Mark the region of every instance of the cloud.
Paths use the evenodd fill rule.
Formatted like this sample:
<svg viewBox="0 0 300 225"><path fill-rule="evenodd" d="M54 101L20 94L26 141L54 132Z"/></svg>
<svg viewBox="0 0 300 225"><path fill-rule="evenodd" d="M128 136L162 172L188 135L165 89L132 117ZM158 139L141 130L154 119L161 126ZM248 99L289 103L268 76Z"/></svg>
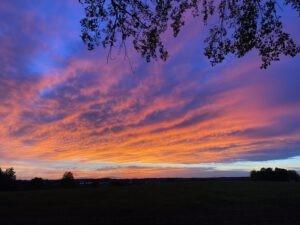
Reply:
<svg viewBox="0 0 300 225"><path fill-rule="evenodd" d="M12 1L0 4L1 17L0 46L0 105L0 152L2 164L19 166L21 176L27 177L42 165L41 175L58 177L62 171L72 165L77 160L81 160L74 168L77 174L85 175L92 174L127 177L158 176L195 176L220 174L216 168L188 168L189 164L222 163L229 163L247 160L257 161L287 158L300 155L300 135L299 74L300 68L299 57L292 59L285 58L265 71L259 69L259 59L254 52L241 59L228 60L221 65L212 68L204 57L200 57L199 50L204 46L194 47L201 36L190 27L198 21L192 21L187 24L185 35L180 36L180 46L174 40L167 43L173 55L166 63L158 62L144 63L130 48L128 52L134 62L133 71L128 62L119 57L107 63L105 51L88 52L78 38L80 26L78 22L82 15L79 6L69 1L62 3L55 3L48 1L37 1L33 4L25 1ZM94 163L111 162L115 166L97 174L97 168L89 169ZM184 164L185 168L163 168L159 165L166 163L175 164ZM148 163L156 163L152 168L144 166ZM231 174L245 174L234 170ZM133 163L145 163L139 167ZM120 166L128 162L131 166Z"/></svg>

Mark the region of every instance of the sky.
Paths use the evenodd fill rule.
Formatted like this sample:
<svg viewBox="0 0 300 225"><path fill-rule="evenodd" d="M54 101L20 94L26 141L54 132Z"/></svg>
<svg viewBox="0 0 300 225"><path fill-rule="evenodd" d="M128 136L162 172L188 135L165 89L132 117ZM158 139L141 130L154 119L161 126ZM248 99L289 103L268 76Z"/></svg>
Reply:
<svg viewBox="0 0 300 225"><path fill-rule="evenodd" d="M262 167L282 167L300 171L300 55L294 58L282 57L280 61L274 63L266 70L260 70L260 58L254 50L241 59L229 57L222 63L213 68L203 54L204 42L207 32L199 19L187 18L186 26L175 40L168 35L163 36L171 57L166 62L156 61L147 63L129 47L128 55L130 59L124 59L124 51L114 49L112 59L107 62L107 51L101 48L89 52L80 39L80 20L84 15L83 7L75 0L0 0L0 168L15 167L18 179L29 179L37 176L45 178L60 178L64 171L70 170L78 177L102 177L125 178L158 177L200 177L247 176L250 170ZM288 9L282 13L286 28L300 45L299 16L294 12Z"/></svg>

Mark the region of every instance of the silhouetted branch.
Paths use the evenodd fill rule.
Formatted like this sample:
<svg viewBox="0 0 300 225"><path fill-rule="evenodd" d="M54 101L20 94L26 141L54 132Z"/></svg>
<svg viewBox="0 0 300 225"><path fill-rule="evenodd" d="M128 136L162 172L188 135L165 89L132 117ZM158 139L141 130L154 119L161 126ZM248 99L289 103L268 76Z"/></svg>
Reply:
<svg viewBox="0 0 300 225"><path fill-rule="evenodd" d="M288 33L284 32L283 25L280 17L277 12L279 7L277 0L165 0L79 0L85 9L85 18L81 19L82 33L81 38L87 46L89 50L93 50L96 46L102 45L104 48L109 47L109 57L116 42L120 42L122 47L128 38L131 41L135 49L148 62L152 59L160 58L165 61L168 57L168 53L161 38L168 28L172 29L174 38L178 35L185 23L184 16L188 13L195 17L202 15L202 19L205 25L209 25L208 20L212 17L219 18L219 23L209 28L209 35L205 40L206 46L203 54L211 61L212 66L222 62L228 54L232 54L239 58L243 56L253 49L257 49L261 57L262 63L261 68L266 68L274 61L279 60L281 55L296 56L300 51L300 49ZM282 3L289 5L300 13L300 0L286 0Z"/></svg>

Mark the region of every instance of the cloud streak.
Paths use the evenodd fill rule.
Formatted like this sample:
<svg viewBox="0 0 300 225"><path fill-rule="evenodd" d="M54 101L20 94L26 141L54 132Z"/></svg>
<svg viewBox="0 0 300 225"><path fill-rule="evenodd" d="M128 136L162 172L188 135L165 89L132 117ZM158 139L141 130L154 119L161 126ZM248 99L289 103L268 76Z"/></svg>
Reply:
<svg viewBox="0 0 300 225"><path fill-rule="evenodd" d="M63 3L54 3L37 1L34 5L24 1L0 2L1 19L0 42L0 134L0 166L11 165L19 169L20 176L28 178L30 173L42 176L57 177L64 169L73 168L80 176L99 175L99 169L103 176L133 177L192 176L221 175L218 167L199 167L208 163L231 163L243 161L260 161L289 158L300 155L300 97L299 57L292 59L283 59L266 71L258 70L258 57L253 53L240 60L229 60L217 67L211 68L206 59L199 54L199 48L194 48L202 37L190 29L198 21L192 21L184 28L185 35L179 35L180 45L170 40L169 47L174 54L167 63L155 62L148 64L140 60L133 51L128 51L134 62L134 72L128 62L119 57L107 64L105 52L87 52L78 37L79 30L80 6L67 1ZM100 169L94 166L108 161L114 166ZM244 175L244 170L239 172L231 168L226 174ZM52 12L61 12L63 6L68 15ZM16 12L22 19L17 19ZM9 18L10 24L4 22ZM297 30L295 36L300 34Z"/></svg>

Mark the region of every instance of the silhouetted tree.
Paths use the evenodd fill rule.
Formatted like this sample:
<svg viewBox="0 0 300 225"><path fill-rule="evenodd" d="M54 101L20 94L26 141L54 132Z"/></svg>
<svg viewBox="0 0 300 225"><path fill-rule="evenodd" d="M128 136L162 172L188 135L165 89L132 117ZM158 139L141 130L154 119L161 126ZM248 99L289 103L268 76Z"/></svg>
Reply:
<svg viewBox="0 0 300 225"><path fill-rule="evenodd" d="M45 185L45 183L43 179L38 177L33 178L30 182L30 186L33 188L35 188L39 189L44 187Z"/></svg>
<svg viewBox="0 0 300 225"><path fill-rule="evenodd" d="M296 181L300 181L300 177L298 173L296 171L292 170L288 170L288 172L289 180Z"/></svg>
<svg viewBox="0 0 300 225"><path fill-rule="evenodd" d="M15 172L13 168L9 168L4 171L0 168L0 189L5 190L12 188L14 186L16 178Z"/></svg>
<svg viewBox="0 0 300 225"><path fill-rule="evenodd" d="M280 1L276 0L78 0L84 6L85 12L85 17L81 21L82 32L81 36L90 51L101 44L104 48L109 48L109 56L111 53L111 49L119 45L126 48L125 44L128 39L131 41L136 51L149 62L152 59L160 58L165 61L168 57L168 53L162 40L162 35L169 27L173 32L173 36L176 37L185 23L184 16L188 13L195 17L201 16L205 25L209 25L208 20L213 17L214 24L209 29L209 35L205 41L207 44L204 53L210 60L213 66L223 61L226 55L233 54L237 57L242 57L252 49L257 49L262 61L261 68L266 68L274 61L278 61L281 55L295 56L300 52L300 48L296 44L289 34L284 31L282 22L279 14L285 6L290 6L300 13L300 0L284 0Z"/></svg>
<svg viewBox="0 0 300 225"><path fill-rule="evenodd" d="M61 185L64 187L71 187L75 185L75 182L74 177L72 172L68 171L64 173L62 178L61 181Z"/></svg>
<svg viewBox="0 0 300 225"><path fill-rule="evenodd" d="M292 170L288 170L280 168L275 168L275 170L274 170L271 168L262 168L258 171L255 170L251 171L250 176L252 180L256 180L275 181L296 181L300 180L300 178L296 171Z"/></svg>

